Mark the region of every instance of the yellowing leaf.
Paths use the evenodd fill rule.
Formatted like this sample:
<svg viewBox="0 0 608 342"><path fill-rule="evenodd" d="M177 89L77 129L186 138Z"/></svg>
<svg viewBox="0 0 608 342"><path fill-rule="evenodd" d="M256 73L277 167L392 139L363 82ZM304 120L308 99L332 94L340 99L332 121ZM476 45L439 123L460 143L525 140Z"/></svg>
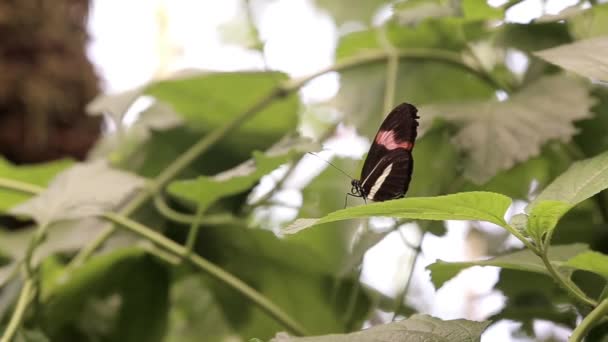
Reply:
<svg viewBox="0 0 608 342"><path fill-rule="evenodd" d="M370 341L381 342L439 341L462 342L468 342L479 341L482 333L490 323L489 321L481 322L470 321L462 319L443 321L432 316L416 314L407 319L397 322L375 326L365 330L348 334L338 334L308 337L291 337L284 333L279 333L270 342L366 342Z"/></svg>
<svg viewBox="0 0 608 342"><path fill-rule="evenodd" d="M13 214L29 216L33 218L42 226L56 221L74 219L97 215L116 206L130 194L145 183L143 179L133 174L111 168L103 161L78 164L58 175L44 192L28 201L10 210Z"/></svg>
<svg viewBox="0 0 608 342"><path fill-rule="evenodd" d="M608 81L608 36L604 36L595 38L578 41L574 43L562 45L552 48L536 52L535 55L549 62L557 65L565 69L590 78L599 80Z"/></svg>
<svg viewBox="0 0 608 342"><path fill-rule="evenodd" d="M424 106L418 110L422 119L420 130L424 131L429 126L435 117L441 117L460 126L460 130L453 139L453 143L469 154L465 169L464 175L478 184L486 182L500 171L508 169L519 163L539 154L544 143L554 139L568 141L576 132L573 121L589 117L593 101L584 85L573 79L560 75L542 78L518 92L504 102L489 101L442 105Z"/></svg>

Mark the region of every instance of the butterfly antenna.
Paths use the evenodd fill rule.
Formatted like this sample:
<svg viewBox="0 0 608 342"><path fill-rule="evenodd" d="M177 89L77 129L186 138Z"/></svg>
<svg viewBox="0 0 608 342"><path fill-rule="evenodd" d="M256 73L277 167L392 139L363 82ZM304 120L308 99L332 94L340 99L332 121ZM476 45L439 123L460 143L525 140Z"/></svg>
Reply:
<svg viewBox="0 0 608 342"><path fill-rule="evenodd" d="M306 152L317 157L329 165L333 167L345 175L352 180L355 179L349 175L344 171L330 162L321 157L317 154L313 152Z"/></svg>

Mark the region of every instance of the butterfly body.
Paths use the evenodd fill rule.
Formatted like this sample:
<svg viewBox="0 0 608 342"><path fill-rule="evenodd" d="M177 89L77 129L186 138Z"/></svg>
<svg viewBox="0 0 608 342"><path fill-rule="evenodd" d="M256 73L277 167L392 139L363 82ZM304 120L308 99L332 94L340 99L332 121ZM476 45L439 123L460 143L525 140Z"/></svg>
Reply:
<svg viewBox="0 0 608 342"><path fill-rule="evenodd" d="M390 112L380 127L371 146L363 166L360 179L354 179L351 183L352 187L349 195L375 201L384 201L403 197L408 189L412 174L413 166L412 150L416 139L418 122L417 110L412 104L402 103Z"/></svg>

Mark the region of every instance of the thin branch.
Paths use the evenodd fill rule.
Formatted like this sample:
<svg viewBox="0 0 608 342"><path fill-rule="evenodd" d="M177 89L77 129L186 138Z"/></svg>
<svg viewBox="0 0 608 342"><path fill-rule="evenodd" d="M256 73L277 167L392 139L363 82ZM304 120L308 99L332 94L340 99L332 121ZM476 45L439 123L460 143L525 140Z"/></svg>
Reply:
<svg viewBox="0 0 608 342"><path fill-rule="evenodd" d="M575 299L584 304L593 307L597 307L597 302L589 297L575 284L568 278L567 278L557 270L555 268L548 258L546 249L540 256L545 266L554 280L568 293Z"/></svg>
<svg viewBox="0 0 608 342"><path fill-rule="evenodd" d="M31 279L27 279L24 284L19 295L15 310L14 310L9 323L5 331L0 340L0 342L11 342L17 332L23 321L28 304L31 299L33 294L35 290L34 285L34 281Z"/></svg>
<svg viewBox="0 0 608 342"><path fill-rule="evenodd" d="M414 253L411 259L409 266L409 272L407 277L402 291L398 294L396 304L391 321L395 321L407 297L413 276L415 266L420 255L422 243L426 233L425 231L422 231L419 240L415 246L413 246L408 242L400 228L398 226L397 230L400 235L406 246L412 248Z"/></svg>
<svg viewBox="0 0 608 342"><path fill-rule="evenodd" d="M44 191L46 189L36 185L23 182L6 178L0 178L0 187L11 190L28 194L38 194Z"/></svg>
<svg viewBox="0 0 608 342"><path fill-rule="evenodd" d="M204 212L206 208L200 201L197 205L196 213L195 214L195 218L190 227L187 238L186 243L186 256L190 255L192 251L195 246ZM198 184L199 200L202 196L202 185Z"/></svg>
<svg viewBox="0 0 608 342"><path fill-rule="evenodd" d="M297 335L306 335L306 331L301 326L279 307L267 298L248 285L226 271L196 254L188 254L187 249L173 241L145 226L124 216L113 213L107 213L102 216L110 221L126 228L144 238L189 261L192 265L240 293L293 333Z"/></svg>
<svg viewBox="0 0 608 342"><path fill-rule="evenodd" d="M568 341L571 342L582 342L584 338L595 325L597 325L604 316L608 315L608 299L604 299L599 305L588 314L574 330Z"/></svg>
<svg viewBox="0 0 608 342"><path fill-rule="evenodd" d="M182 213L177 211L169 206L164 199L160 192L154 196L153 202L157 211L166 218L170 220L178 223L190 225L195 221L196 215ZM205 215L202 224L207 225L241 224L245 222L231 214L211 214Z"/></svg>

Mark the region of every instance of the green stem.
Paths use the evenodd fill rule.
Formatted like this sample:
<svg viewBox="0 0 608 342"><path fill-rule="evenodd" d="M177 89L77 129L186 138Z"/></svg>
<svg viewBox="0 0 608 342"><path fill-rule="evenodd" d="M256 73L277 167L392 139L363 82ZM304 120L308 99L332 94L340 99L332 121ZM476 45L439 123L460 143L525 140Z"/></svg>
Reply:
<svg viewBox="0 0 608 342"><path fill-rule="evenodd" d="M0 187L28 194L39 194L46 189L39 186L23 182L6 178L0 178Z"/></svg>
<svg viewBox="0 0 608 342"><path fill-rule="evenodd" d="M190 255L192 251L195 246L203 215L205 210L205 206L200 201L197 206L196 214L195 215L195 219L192 223L189 230L186 242L186 256ZM199 184L199 198L202 198L202 190Z"/></svg>
<svg viewBox="0 0 608 342"><path fill-rule="evenodd" d="M420 249L426 232L422 231L419 240L416 246L410 246L410 243L408 242L400 228L398 226L397 230L401 237L407 247L413 248L414 254L411 259L409 266L409 272L402 291L398 294L396 304L391 321L395 321L403 305L406 300L409 289L411 285L411 281L413 277L414 268L418 259L420 255L421 250Z"/></svg>
<svg viewBox="0 0 608 342"><path fill-rule="evenodd" d="M162 193L157 193L154 197L153 201L154 205L158 212L166 218L170 220L178 223L190 225L196 220L196 215L187 214L179 212L170 207L163 198ZM202 224L207 225L241 224L245 222L231 214L227 213L223 214L211 214L205 215Z"/></svg>
<svg viewBox="0 0 608 342"><path fill-rule="evenodd" d="M149 228L124 216L113 213L107 213L102 216L114 223L124 227L150 241L177 255L186 259L194 266L243 295L282 325L296 335L306 335L306 331L295 321L291 317L275 304L254 289L226 271L196 254L192 254L188 255L186 248L169 239Z"/></svg>
<svg viewBox="0 0 608 342"><path fill-rule="evenodd" d="M529 249L534 253L539 256L541 255L541 251L527 238L519 231L515 228L508 224L503 224L505 225L500 225L504 228L518 239Z"/></svg>
<svg viewBox="0 0 608 342"><path fill-rule="evenodd" d="M11 342L14 338L24 318L25 313L28 304L31 298L34 291L34 283L32 279L27 279L19 295L16 306L15 310L14 310L9 323L4 333L0 339L0 342Z"/></svg>
<svg viewBox="0 0 608 342"><path fill-rule="evenodd" d="M541 258L545 266L555 281L574 298L580 302L586 305L593 307L597 306L597 302L589 297L575 284L571 280L567 278L557 270L555 268L548 258L546 249L540 255Z"/></svg>
<svg viewBox="0 0 608 342"><path fill-rule="evenodd" d="M34 269L32 263L33 255L35 251L36 247L38 247L43 240L47 230L49 224L40 224L36 230L29 243L25 253L24 264L26 272L28 278L32 278L34 275Z"/></svg>
<svg viewBox="0 0 608 342"><path fill-rule="evenodd" d="M608 299L604 299L604 300L600 302L598 306L589 313L574 330L572 334L568 340L570 342L582 342L584 338L593 327L598 324L601 319L608 314Z"/></svg>

